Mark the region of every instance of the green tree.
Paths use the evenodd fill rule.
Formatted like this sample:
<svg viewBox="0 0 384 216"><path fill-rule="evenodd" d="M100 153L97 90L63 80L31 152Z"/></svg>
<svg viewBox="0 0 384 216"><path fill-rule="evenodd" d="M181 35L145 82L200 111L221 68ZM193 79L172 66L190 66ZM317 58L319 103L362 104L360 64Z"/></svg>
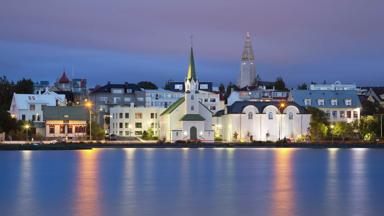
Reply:
<svg viewBox="0 0 384 216"><path fill-rule="evenodd" d="M307 109L310 114L311 114L310 127L310 132L311 140L314 141L318 141L322 140L326 138L328 134L329 128L328 129L329 124L328 119L325 113L319 109L314 107L308 107Z"/></svg>
<svg viewBox="0 0 384 216"><path fill-rule="evenodd" d="M34 89L33 85L34 85L32 80L31 79L27 79L23 78L23 79L18 81L15 85L14 91L15 93L24 94L32 94Z"/></svg>
<svg viewBox="0 0 384 216"><path fill-rule="evenodd" d="M334 136L339 138L343 140L343 141L348 137L353 137L353 128L352 124L350 124L346 122L336 122L334 125L334 127L331 132Z"/></svg>
<svg viewBox="0 0 384 216"><path fill-rule="evenodd" d="M277 77L277 78L274 85L276 90L283 91L289 90L286 88L286 85L282 77Z"/></svg>
<svg viewBox="0 0 384 216"><path fill-rule="evenodd" d="M105 137L105 132L104 128L103 128L98 124L95 122L93 120L91 124L92 128L91 126L92 136L92 140L103 140ZM87 131L88 137L89 135L89 126Z"/></svg>
<svg viewBox="0 0 384 216"><path fill-rule="evenodd" d="M300 90L307 90L308 88L307 84L305 83L301 83L303 84L298 85L297 89Z"/></svg>
<svg viewBox="0 0 384 216"><path fill-rule="evenodd" d="M371 116L362 116L359 121L355 123L356 126L356 130L357 128L359 133L361 137L361 138L367 141L371 141L380 134L380 120L378 116L374 116L370 115Z"/></svg>
<svg viewBox="0 0 384 216"><path fill-rule="evenodd" d="M140 88L147 89L158 89L158 87L153 83L149 81L141 81L138 83L137 84Z"/></svg>

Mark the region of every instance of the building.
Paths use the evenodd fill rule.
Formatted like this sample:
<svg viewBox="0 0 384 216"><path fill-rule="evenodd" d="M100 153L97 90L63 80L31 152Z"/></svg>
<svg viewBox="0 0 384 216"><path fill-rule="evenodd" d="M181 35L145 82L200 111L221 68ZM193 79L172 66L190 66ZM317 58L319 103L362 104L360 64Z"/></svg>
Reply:
<svg viewBox="0 0 384 216"><path fill-rule="evenodd" d="M361 104L356 90L291 90L289 101L293 101L302 106L307 107L315 107L325 112L329 118L330 122L337 122L341 121L346 122L352 122L356 120L360 119Z"/></svg>
<svg viewBox="0 0 384 216"><path fill-rule="evenodd" d="M364 92L364 96L368 99L367 100L373 103L377 102L377 103L381 105L381 107L384 107L384 87L366 87L363 89L367 90Z"/></svg>
<svg viewBox="0 0 384 216"><path fill-rule="evenodd" d="M20 94L14 93L13 96L9 112L10 112L11 116L19 120L37 122L41 122L44 120L42 108L44 106L65 106L66 102L65 95L58 94L54 92L48 91L43 92L45 93L33 94Z"/></svg>
<svg viewBox="0 0 384 216"><path fill-rule="evenodd" d="M34 90L34 94L38 94L42 92L44 92L48 89L50 88L50 84L49 81L41 81L37 82L34 82L33 86Z"/></svg>
<svg viewBox="0 0 384 216"><path fill-rule="evenodd" d="M165 89L171 91L184 93L185 91L185 82L175 81L168 81L166 84ZM212 82L199 82L198 89L199 90L207 91L211 92L215 90Z"/></svg>
<svg viewBox="0 0 384 216"><path fill-rule="evenodd" d="M357 91L358 89L356 85L354 84L343 84L339 81L337 81L333 84L311 84L309 90L321 90L336 91L349 90L353 90Z"/></svg>
<svg viewBox="0 0 384 216"><path fill-rule="evenodd" d="M275 101L271 102L251 101L238 101L228 106L223 110L217 112L214 118L215 137L220 138L225 141L231 142L236 141L243 141L247 142L252 141L275 141L286 138L295 140L296 138L307 135L310 121L310 116L304 108L293 102L281 102Z"/></svg>
<svg viewBox="0 0 384 216"><path fill-rule="evenodd" d="M214 132L212 128L212 113L199 99L200 97L199 82L196 75L193 52L191 47L190 55L190 59L187 76L185 80L185 89L184 96L167 108L160 116L160 139L163 140L173 142L180 140L186 141L187 140L200 140L206 142L213 142L214 138Z"/></svg>
<svg viewBox="0 0 384 216"><path fill-rule="evenodd" d="M75 105L82 104L87 97L87 80L85 79L69 79L65 71L64 71L59 79L55 82L53 88L52 86L51 91L57 92L57 93L66 95L66 97L68 105Z"/></svg>
<svg viewBox="0 0 384 216"><path fill-rule="evenodd" d="M253 50L252 45L250 34L248 31L246 34L245 43L242 54L241 60L240 71L238 79L237 86L240 88L242 88L255 85L256 79L256 71L254 54Z"/></svg>
<svg viewBox="0 0 384 216"><path fill-rule="evenodd" d="M184 96L184 92L173 91L162 89L157 89L153 90L144 90L145 96L145 107L155 107L166 108L172 104L180 98Z"/></svg>
<svg viewBox="0 0 384 216"><path fill-rule="evenodd" d="M133 136L138 137L142 136L144 131L148 131L150 128L153 132L153 136L159 137L159 120L160 114L166 109L162 107L148 107L122 106L118 105L110 108L110 133L120 136Z"/></svg>
<svg viewBox="0 0 384 216"><path fill-rule="evenodd" d="M86 134L87 122L89 118L89 114L87 109L82 106L67 106L57 107L44 106L43 109L44 118L45 134L44 134L47 139L62 138L79 140L80 139L86 139Z"/></svg>
<svg viewBox="0 0 384 216"><path fill-rule="evenodd" d="M265 102L272 101L287 101L287 100L289 96L289 91L278 91L273 88L269 89L262 87L259 88L249 89L243 90L245 89L237 90L233 89L227 99L227 105L231 105L235 102L240 101L267 101Z"/></svg>

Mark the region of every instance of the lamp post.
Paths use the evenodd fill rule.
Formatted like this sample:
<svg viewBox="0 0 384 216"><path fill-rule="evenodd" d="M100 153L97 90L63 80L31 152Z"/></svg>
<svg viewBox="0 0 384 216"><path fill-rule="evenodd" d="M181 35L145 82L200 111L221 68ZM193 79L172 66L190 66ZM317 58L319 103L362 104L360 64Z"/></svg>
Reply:
<svg viewBox="0 0 384 216"><path fill-rule="evenodd" d="M26 131L26 141L28 141L29 140L28 135L28 131L30 127L31 126L27 123L28 124L24 125L24 127Z"/></svg>
<svg viewBox="0 0 384 216"><path fill-rule="evenodd" d="M284 109L286 105L284 102L280 102L279 107L280 115L279 130L279 140L281 140L281 136L282 124L282 117Z"/></svg>
<svg viewBox="0 0 384 216"><path fill-rule="evenodd" d="M91 110L93 105L91 101L87 101L85 104L86 108L87 107L89 111L89 140L92 141L92 131L91 133L92 128L91 123L92 125L91 116Z"/></svg>
<svg viewBox="0 0 384 216"><path fill-rule="evenodd" d="M333 132L334 126L334 124L332 124L330 125L331 131L331 140L333 142L331 142L333 146L334 140Z"/></svg>

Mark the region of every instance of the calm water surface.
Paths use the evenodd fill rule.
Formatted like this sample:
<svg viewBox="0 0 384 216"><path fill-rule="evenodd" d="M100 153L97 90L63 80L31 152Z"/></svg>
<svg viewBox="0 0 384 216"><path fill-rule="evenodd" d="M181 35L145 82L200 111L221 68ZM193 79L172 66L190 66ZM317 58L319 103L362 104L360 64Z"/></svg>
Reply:
<svg viewBox="0 0 384 216"><path fill-rule="evenodd" d="M237 215L378 215L384 215L384 150L376 150L352 149L348 150L326 149L106 149L104 150L69 151L18 151L0 152L0 215L29 215L33 216L56 215L179 215Z"/></svg>

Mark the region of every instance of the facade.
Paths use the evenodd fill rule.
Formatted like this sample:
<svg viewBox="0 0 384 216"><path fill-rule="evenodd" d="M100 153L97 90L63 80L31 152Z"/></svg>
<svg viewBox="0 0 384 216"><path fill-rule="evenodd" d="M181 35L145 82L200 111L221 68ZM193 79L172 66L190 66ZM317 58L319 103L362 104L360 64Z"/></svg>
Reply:
<svg viewBox="0 0 384 216"><path fill-rule="evenodd" d="M154 90L144 90L145 96L145 107L153 107L166 108L176 101L180 98L184 96L183 92L172 91L161 89L158 89Z"/></svg>
<svg viewBox="0 0 384 216"><path fill-rule="evenodd" d="M65 95L58 94L50 91L45 91L47 92L36 94L20 94L14 93L9 111L12 116L18 120L37 122L41 122L44 120L43 115L42 106L65 106L66 102Z"/></svg>
<svg viewBox="0 0 384 216"><path fill-rule="evenodd" d="M286 138L295 139L301 136L305 136L308 131L310 120L310 116L304 108L295 103L289 102L270 102L248 101L238 101L220 111L214 116L215 136L229 142L236 141L243 141L247 142L252 141L275 141Z"/></svg>
<svg viewBox="0 0 384 216"><path fill-rule="evenodd" d="M256 80L256 71L254 54L252 46L251 38L249 32L247 32L245 40L245 43L241 59L240 71L238 79L237 85L239 88L243 88L248 86L252 86L255 84Z"/></svg>
<svg viewBox="0 0 384 216"><path fill-rule="evenodd" d="M50 88L50 84L49 81L38 81L40 82L35 82L33 85L34 90L34 94L38 94L47 91L45 90Z"/></svg>
<svg viewBox="0 0 384 216"><path fill-rule="evenodd" d="M185 81L185 95L167 108L160 116L160 139L163 140L173 142L180 140L186 141L189 140L200 140L206 142L213 142L214 138L214 132L212 128L212 113L199 99L200 95L199 86L199 82L196 76L193 52L191 47L190 60L187 77Z"/></svg>
<svg viewBox="0 0 384 216"><path fill-rule="evenodd" d="M172 81L168 81L166 84L166 88L164 89L171 91L177 92L181 92L184 93L185 91L185 82ZM215 90L212 82L199 82L198 89L198 90L207 91L211 92Z"/></svg>
<svg viewBox="0 0 384 216"><path fill-rule="evenodd" d="M309 90L323 90L336 91L349 90L353 90L357 91L358 90L356 85L354 84L343 84L339 81L337 81L333 84L311 84Z"/></svg>
<svg viewBox="0 0 384 216"><path fill-rule="evenodd" d="M255 88L257 89L249 90L233 90L227 99L227 105L231 105L235 102L240 101L287 101L287 100L289 96L289 91L278 91L273 89L259 88Z"/></svg>
<svg viewBox="0 0 384 216"><path fill-rule="evenodd" d="M110 108L110 133L119 136L125 137L129 137L133 136L138 137L142 136L143 132L152 129L154 136L159 136L159 120L160 114L166 109L161 107L145 107L123 106L114 106Z"/></svg>
<svg viewBox="0 0 384 216"><path fill-rule="evenodd" d="M295 102L300 105L306 107L314 107L318 108L326 113L331 123L332 122L337 122L341 121L350 123L356 120L360 119L361 103L356 90L292 90L290 94L290 100Z"/></svg>
<svg viewBox="0 0 384 216"><path fill-rule="evenodd" d="M81 106L70 106L54 107L44 106L43 109L44 116L45 136L48 139L60 138L73 139L82 139L86 138L87 119L89 119L89 115L88 111L85 107Z"/></svg>

